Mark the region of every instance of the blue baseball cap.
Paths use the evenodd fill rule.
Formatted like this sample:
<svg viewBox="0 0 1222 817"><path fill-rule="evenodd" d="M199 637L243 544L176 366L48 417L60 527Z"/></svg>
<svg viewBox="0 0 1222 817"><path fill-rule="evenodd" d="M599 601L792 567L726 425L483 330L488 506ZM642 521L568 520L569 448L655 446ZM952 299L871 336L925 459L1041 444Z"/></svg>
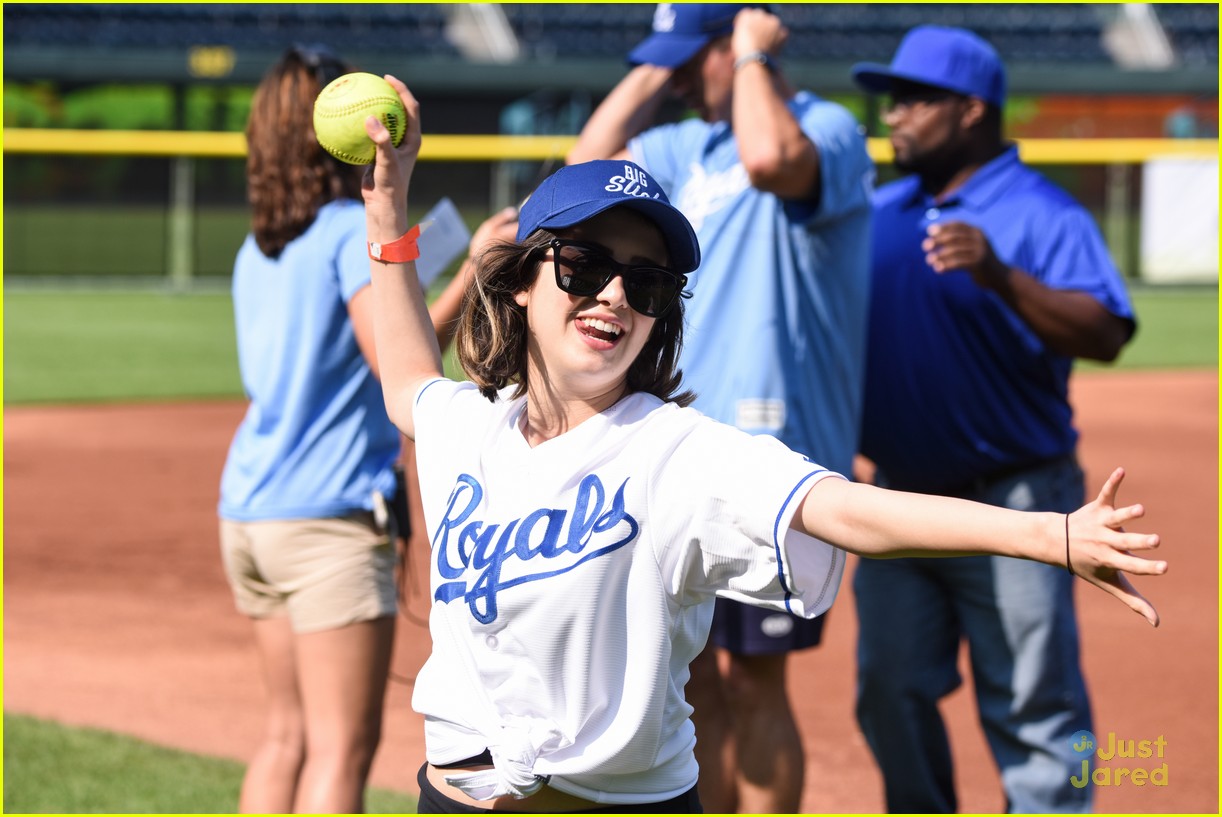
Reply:
<svg viewBox="0 0 1222 817"><path fill-rule="evenodd" d="M613 207L622 206L638 211L656 225L663 235L669 256L669 268L684 274L694 271L700 264L700 251L696 235L688 219L671 204L659 184L636 164L625 160L597 160L563 167L544 180L520 208L517 240L521 242L539 229L571 227Z"/></svg>
<svg viewBox="0 0 1222 817"><path fill-rule="evenodd" d="M628 62L633 65L648 64L674 69L686 63L713 39L733 33L735 15L743 8L761 7L761 4L677 3L662 3L657 6L652 22L652 34L635 47L628 55Z"/></svg>
<svg viewBox="0 0 1222 817"><path fill-rule="evenodd" d="M852 77L862 88L873 93L888 93L894 81L901 80L935 87L978 98L998 107L1003 106L1006 94L1006 77L1003 63L994 48L982 38L967 29L927 25L913 28L904 36L889 66L868 62L855 64L851 70Z"/></svg>

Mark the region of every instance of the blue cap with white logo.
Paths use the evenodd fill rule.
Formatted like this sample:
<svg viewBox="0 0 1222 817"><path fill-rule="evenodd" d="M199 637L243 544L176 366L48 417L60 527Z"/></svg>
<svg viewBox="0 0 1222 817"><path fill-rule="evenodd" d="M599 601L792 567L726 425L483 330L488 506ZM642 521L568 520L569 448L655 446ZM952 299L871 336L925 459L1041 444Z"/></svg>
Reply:
<svg viewBox="0 0 1222 817"><path fill-rule="evenodd" d="M625 160L596 160L563 167L544 180L520 208L517 239L520 243L538 229L569 227L585 221L613 207L622 206L638 211L656 225L662 234L669 254L669 268L683 274L694 271L700 264L700 249L694 230L685 216L671 204L659 184L636 164Z"/></svg>
<svg viewBox="0 0 1222 817"><path fill-rule="evenodd" d="M651 34L628 54L628 62L634 65L649 64L673 69L681 66L693 57L708 43L718 37L732 34L735 16L742 8L761 7L761 4L679 3L662 3L656 7Z"/></svg>
<svg viewBox="0 0 1222 817"><path fill-rule="evenodd" d="M913 28L904 36L889 66L876 63L858 63L850 70L854 79L865 90L875 93L888 93L896 80L917 83L979 98L1000 108L1004 103L1006 94L1006 76L1003 64L994 47L973 32L959 28L927 25Z"/></svg>

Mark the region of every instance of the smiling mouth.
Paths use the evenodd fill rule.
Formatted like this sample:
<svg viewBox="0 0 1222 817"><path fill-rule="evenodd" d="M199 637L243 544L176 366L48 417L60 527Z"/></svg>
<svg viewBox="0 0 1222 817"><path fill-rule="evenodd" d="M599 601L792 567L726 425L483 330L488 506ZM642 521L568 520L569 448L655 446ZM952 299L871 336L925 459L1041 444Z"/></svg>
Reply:
<svg viewBox="0 0 1222 817"><path fill-rule="evenodd" d="M577 321L578 326L584 334L605 342L615 342L622 334L622 327L593 318L582 318Z"/></svg>

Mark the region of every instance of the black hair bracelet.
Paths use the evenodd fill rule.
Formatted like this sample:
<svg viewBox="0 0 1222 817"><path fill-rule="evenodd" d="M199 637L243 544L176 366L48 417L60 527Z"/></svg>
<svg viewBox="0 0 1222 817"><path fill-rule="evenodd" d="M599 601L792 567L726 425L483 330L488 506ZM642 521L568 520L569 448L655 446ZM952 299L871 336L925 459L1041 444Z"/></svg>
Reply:
<svg viewBox="0 0 1222 817"><path fill-rule="evenodd" d="M1066 564L1067 570L1071 576L1076 576L1071 564L1070 557L1069 519L1070 514L1066 513L1065 516L1065 537L1066 559Z"/></svg>

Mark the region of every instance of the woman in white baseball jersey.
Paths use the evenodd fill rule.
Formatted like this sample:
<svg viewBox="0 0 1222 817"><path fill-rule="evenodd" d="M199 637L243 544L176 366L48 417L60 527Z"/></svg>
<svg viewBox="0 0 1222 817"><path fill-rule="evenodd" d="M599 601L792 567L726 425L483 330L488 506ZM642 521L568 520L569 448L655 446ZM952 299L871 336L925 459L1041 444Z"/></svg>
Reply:
<svg viewBox="0 0 1222 817"><path fill-rule="evenodd" d="M698 811L694 734L683 692L689 662L705 644L715 595L815 616L834 599L847 551L870 557L996 553L1067 565L1156 624L1157 614L1120 573L1161 574L1167 565L1127 554L1157 546L1159 537L1120 530L1143 514L1141 506L1113 507L1122 472L1114 472L1095 501L1071 515L1020 513L953 499L898 493L849 482L766 437L747 435L686 408L675 361L681 338L684 277L698 266L699 250L691 227L642 169L625 161L599 161L565 167L549 177L520 209L518 243L494 246L480 258L458 330L459 355L470 382L446 380L414 269L414 231L408 232L406 197L421 138L418 104L400 81L387 77L402 95L411 123L398 150L374 117L366 125L379 150L364 184L375 302L376 341L387 408L394 423L415 442L431 553L432 653L416 681L413 705L426 719L427 763L420 769L420 811Z"/></svg>

